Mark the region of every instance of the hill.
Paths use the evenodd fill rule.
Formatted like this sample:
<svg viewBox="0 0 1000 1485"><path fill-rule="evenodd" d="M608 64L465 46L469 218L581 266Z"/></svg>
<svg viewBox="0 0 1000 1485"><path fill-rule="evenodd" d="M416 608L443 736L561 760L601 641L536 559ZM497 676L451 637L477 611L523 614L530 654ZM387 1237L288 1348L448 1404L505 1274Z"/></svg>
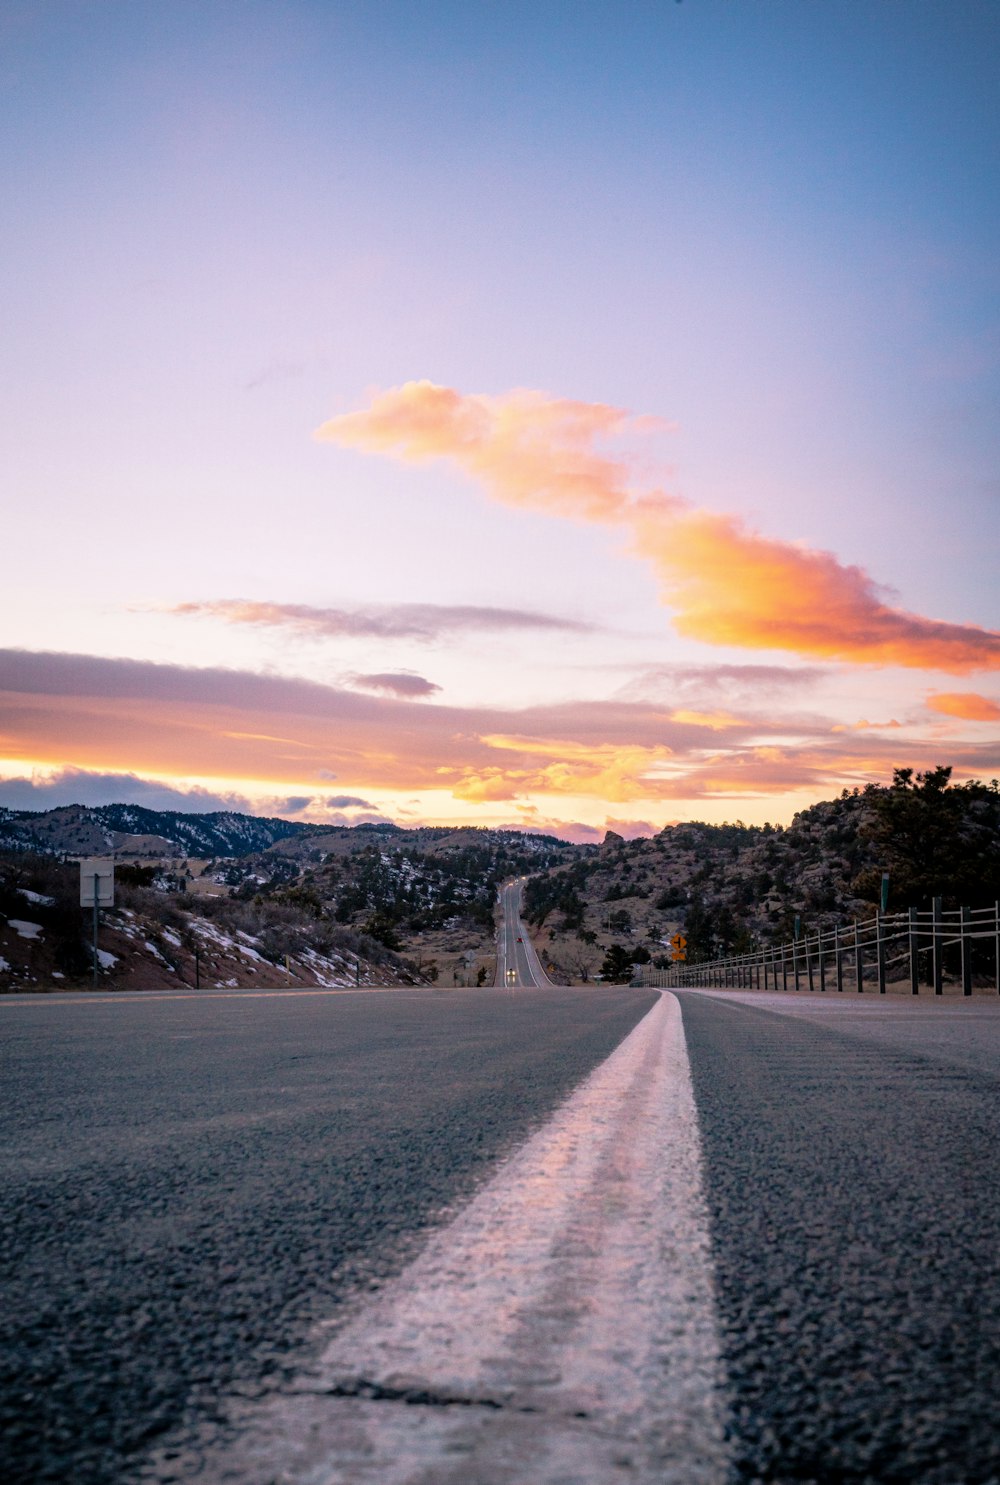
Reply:
<svg viewBox="0 0 1000 1485"><path fill-rule="evenodd" d="M494 968L494 908L500 879L577 859L578 849L557 840L514 831L432 828L407 830L385 824L330 828L231 814L184 815L115 805L94 809L74 807L37 814L7 811L0 823L9 850L0 852L0 989L25 988L53 981L66 987L90 983L89 920L78 904L78 869L64 858L87 854L116 854L116 906L102 912L103 984L124 988L154 988L178 982L234 985L261 981L345 984L440 980L444 984L492 983Z"/></svg>
<svg viewBox="0 0 1000 1485"><path fill-rule="evenodd" d="M115 905L101 910L99 937L101 988L122 990L214 986L231 987L302 984L337 986L375 986L417 982L420 977L415 968L374 938L316 916L293 901L243 900L222 894L198 896L136 881L135 868L125 868L116 884ZM91 913L79 906L79 870L72 864L22 851L0 856L0 990L80 989L92 984Z"/></svg>
<svg viewBox="0 0 1000 1485"><path fill-rule="evenodd" d="M113 804L94 807L75 805L39 812L0 808L0 848L63 856L97 855L114 853L152 857L239 857L268 849L277 842L314 831L316 827L277 818L258 817L234 812L190 813L154 810L134 805Z"/></svg>
<svg viewBox="0 0 1000 1485"><path fill-rule="evenodd" d="M511 830L373 825L330 827L226 813L184 814L122 806L0 813L1 882L6 883L0 922L0 989L23 984L31 966L86 977L84 924L72 867L58 891L42 885L64 855L118 852L122 907L136 922L106 914L107 932L120 932L129 971L108 966L107 983L163 983L163 973L187 974L208 921L233 941L218 963L223 984L244 973L255 957L299 975L356 976L359 957L374 973L451 984L493 983L496 888L505 877L526 876L525 909L539 949L554 979L628 978L634 963L668 964L670 935L682 930L692 962L791 939L797 918L804 932L873 913L888 871L891 909L925 905L938 894L951 906L990 904L1000 897L1000 786L995 782L952 785L947 767L916 774L903 767L889 786L871 785L803 810L788 827L686 822L630 842L610 831L599 849ZM45 918L24 911L33 896L55 896L60 918L25 941L11 923ZM62 942L60 963L42 945ZM176 945L160 931L172 912L171 929ZM171 952L178 958L174 972L162 969Z"/></svg>
<svg viewBox="0 0 1000 1485"><path fill-rule="evenodd" d="M988 905L1000 898L1000 793L997 782L950 785L950 768L915 775L912 769L897 769L890 786L871 785L800 811L788 827L687 823L668 827L652 838L628 842L610 832L596 855L532 878L526 888L526 916L535 929L537 945L561 975L579 979L599 972L627 979L632 963L669 964L669 937L679 930L686 936L688 960L706 960L793 938L796 919L804 932L871 915L880 899L883 871L889 874L889 907L925 906L938 894L950 905Z"/></svg>

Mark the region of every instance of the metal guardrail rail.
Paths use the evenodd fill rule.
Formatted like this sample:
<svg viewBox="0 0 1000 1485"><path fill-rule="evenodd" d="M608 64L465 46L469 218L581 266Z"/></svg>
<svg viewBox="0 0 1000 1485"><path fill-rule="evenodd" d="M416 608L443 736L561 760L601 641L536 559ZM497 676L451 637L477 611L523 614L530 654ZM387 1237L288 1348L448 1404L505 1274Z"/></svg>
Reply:
<svg viewBox="0 0 1000 1485"><path fill-rule="evenodd" d="M960 985L963 996L972 996L974 977L980 985L989 984L1000 994L1000 904L978 909L965 907L944 911L938 898L930 909L888 914L878 912L871 918L800 936L788 942L708 962L678 964L666 970L640 965L633 984L665 988L723 988L786 991L792 990L886 992L887 984L908 986L912 994L918 995L922 984L938 996L944 993L945 985Z"/></svg>

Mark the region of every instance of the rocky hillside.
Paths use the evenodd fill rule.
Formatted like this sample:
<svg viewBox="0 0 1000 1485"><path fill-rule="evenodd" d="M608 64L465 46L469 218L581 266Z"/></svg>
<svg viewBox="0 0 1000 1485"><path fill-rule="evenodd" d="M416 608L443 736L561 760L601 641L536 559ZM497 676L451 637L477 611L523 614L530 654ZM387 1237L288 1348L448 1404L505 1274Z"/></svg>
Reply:
<svg viewBox="0 0 1000 1485"><path fill-rule="evenodd" d="M425 981L451 985L492 983L495 967L495 905L500 879L577 859L578 849L553 839L508 831L424 829L406 831L388 825L349 829L298 828L278 841L268 839L282 822L243 816L165 816L153 811L131 812L116 806L100 811L53 811L33 821L48 854L22 849L0 854L0 989L90 983L89 917L78 905L79 868L56 855L57 841L74 854L116 852L116 906L101 913L102 982L112 987L149 988L182 983L239 985L263 981L341 984ZM204 853L220 837L241 847L239 854ZM265 849L242 850L258 824ZM177 854L180 843L196 845L202 856ZM114 828L128 824L147 827L142 836Z"/></svg>
<svg viewBox="0 0 1000 1485"><path fill-rule="evenodd" d="M339 829L278 844L263 855L206 868L244 899L295 903L321 919L344 925L369 936L410 960L421 974L444 984L492 983L494 970L495 914L498 886L505 878L549 869L580 860L582 849L550 837L501 830L426 828L407 830L382 825Z"/></svg>
<svg viewBox="0 0 1000 1485"><path fill-rule="evenodd" d="M174 892L150 885L136 885L126 870L116 885L116 905L101 910L99 933L99 985L106 989L155 989L197 985L230 987L302 984L342 986L414 983L421 978L416 968L375 939L316 915L291 901L255 900ZM93 973L91 913L79 907L79 871L54 859L23 852L0 857L0 991L89 988Z"/></svg>
<svg viewBox="0 0 1000 1485"><path fill-rule="evenodd" d="M526 891L526 913L549 963L570 979L601 973L627 979L633 963L669 964L669 938L680 930L686 938L688 959L709 959L792 938L797 918L804 932L870 914L879 900L883 870L889 872L889 909L926 904L938 893L953 905L991 904L1000 894L1000 793L996 782L951 786L949 768L914 776L913 770L897 769L892 787L870 786L815 805L797 815L788 828L687 823L669 827L653 838L627 842L610 832L596 855L531 878Z"/></svg>

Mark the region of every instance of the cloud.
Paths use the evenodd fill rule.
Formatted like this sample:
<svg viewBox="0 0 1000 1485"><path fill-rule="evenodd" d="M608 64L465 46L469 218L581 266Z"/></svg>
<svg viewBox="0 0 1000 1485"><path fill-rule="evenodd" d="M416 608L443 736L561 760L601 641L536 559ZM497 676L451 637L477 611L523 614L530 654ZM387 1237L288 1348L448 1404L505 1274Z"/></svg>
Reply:
<svg viewBox="0 0 1000 1485"><path fill-rule="evenodd" d="M653 513L641 511L634 522L635 551L652 560L661 579L665 601L675 610L675 626L682 635L710 643L762 649L780 649L803 655L868 664L886 664L959 673L982 668L1000 668L1000 633L923 617L890 606L871 577L860 567L842 565L831 553L768 538L747 529L735 516L692 511L666 524Z"/></svg>
<svg viewBox="0 0 1000 1485"><path fill-rule="evenodd" d="M13 809L46 810L71 805L94 806L113 803L133 804L156 810L195 812L232 811L251 814L259 812L246 797L235 793L216 793L197 786L182 788L129 773L99 772L70 767L50 771L37 771L29 777L22 776L0 779L0 805Z"/></svg>
<svg viewBox="0 0 1000 1485"><path fill-rule="evenodd" d="M385 823L386 817L368 801L360 797L348 795L331 796L317 795L292 795L280 798L276 797L257 800L256 813L286 817L292 815L303 817L307 822L328 825L351 826L361 823Z"/></svg>
<svg viewBox="0 0 1000 1485"><path fill-rule="evenodd" d="M744 665L668 665L645 667L622 685L617 694L623 700L660 700L670 703L684 702L712 706L720 704L759 706L762 700L791 691L798 695L814 686L830 672L820 666Z"/></svg>
<svg viewBox="0 0 1000 1485"><path fill-rule="evenodd" d="M653 419L636 420L620 408L551 397L538 391L519 389L502 396L467 395L423 379L375 396L368 409L335 417L317 429L316 438L365 451L386 454L409 463L444 457L453 461L507 503L587 521L615 522L625 517L630 500L628 462L596 451L595 440L658 426Z"/></svg>
<svg viewBox="0 0 1000 1485"><path fill-rule="evenodd" d="M655 768L717 744L710 726L673 720L663 708L618 700L556 703L520 709L416 705L395 695L371 695L300 679L213 668L200 669L81 655L0 650L0 755L112 771L134 768L157 774L249 779L286 786L317 779L322 771L342 779L345 795L361 789L449 790L464 800L512 799L533 790L597 795L620 801L657 794Z"/></svg>
<svg viewBox="0 0 1000 1485"><path fill-rule="evenodd" d="M970 721L980 721L985 722L1000 721L1000 704L984 696L974 693L935 693L927 696L927 705L931 710L943 715Z"/></svg>
<svg viewBox="0 0 1000 1485"><path fill-rule="evenodd" d="M613 458L596 446L600 440L644 430L644 424L619 408L555 398L538 391L517 390L501 396L469 395L421 380L375 395L367 409L335 417L317 429L317 438L411 463L445 458L482 483L498 501L552 515L617 526L629 533L629 551L652 564L679 633L706 643L756 649L776 649L814 658L965 673L971 670L1000 668L1000 632L916 615L898 608L863 568L842 564L832 553L760 535L735 516L699 510L665 491L633 489L630 458Z"/></svg>
<svg viewBox="0 0 1000 1485"><path fill-rule="evenodd" d="M111 797L122 797L117 781L145 775L252 780L280 797L313 794L316 808L364 809L366 790L445 793L478 805L551 796L599 799L617 807L647 801L772 794L887 777L899 759L899 743L874 731L835 734L828 719L730 715L720 733L716 715L682 717L661 706L619 699L567 701L519 709L422 705L390 695L371 695L299 679L212 668L198 669L82 655L0 651L0 757L33 759L47 769L69 765L116 779ZM992 776L998 771L997 746L961 744L951 748L954 767ZM908 761L935 766L940 748L907 741ZM323 801L314 784L322 772L339 777L343 793ZM220 793L221 807L178 787L189 808L243 807Z"/></svg>
<svg viewBox="0 0 1000 1485"><path fill-rule="evenodd" d="M534 630L591 633L597 627L587 622L526 610L474 605L444 605L409 603L349 609L243 599L220 599L176 604L166 611L178 615L219 619L230 624L284 628L303 636L315 638L342 637L351 638L408 639L429 642L457 633Z"/></svg>
<svg viewBox="0 0 1000 1485"><path fill-rule="evenodd" d="M393 695L403 698L416 698L428 696L441 691L440 686L412 672L354 674L347 678L352 686L365 690Z"/></svg>

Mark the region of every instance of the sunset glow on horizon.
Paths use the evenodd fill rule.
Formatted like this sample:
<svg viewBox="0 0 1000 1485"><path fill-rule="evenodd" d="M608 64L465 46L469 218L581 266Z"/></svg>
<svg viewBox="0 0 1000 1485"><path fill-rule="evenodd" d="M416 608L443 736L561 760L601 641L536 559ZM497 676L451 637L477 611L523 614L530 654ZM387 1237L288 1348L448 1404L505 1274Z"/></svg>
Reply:
<svg viewBox="0 0 1000 1485"><path fill-rule="evenodd" d="M121 801L180 809L237 808L319 821L512 826L588 841L689 819L785 822L805 804L911 767L953 764L956 779L1000 775L1000 319L1000 130L995 107L1000 30L990 1L805 5L798 2L476 7L221 1L211 7L40 0L3 19L0 112L11 145L4 162L6 566L0 642L0 807Z"/></svg>

